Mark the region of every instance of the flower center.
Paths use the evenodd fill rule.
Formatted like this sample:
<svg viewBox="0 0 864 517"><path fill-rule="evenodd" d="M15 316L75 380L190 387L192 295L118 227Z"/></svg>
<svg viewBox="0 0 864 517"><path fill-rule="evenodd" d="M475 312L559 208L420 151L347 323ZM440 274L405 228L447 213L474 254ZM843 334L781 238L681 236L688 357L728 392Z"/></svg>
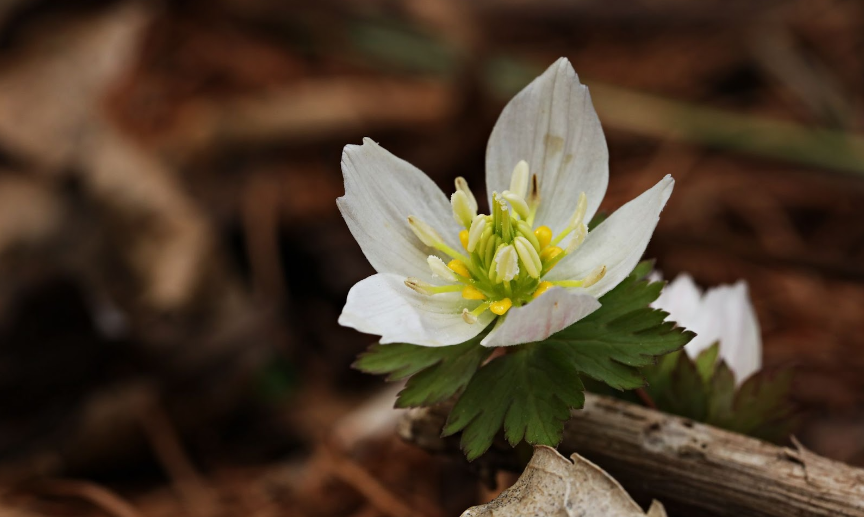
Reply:
<svg viewBox="0 0 864 517"><path fill-rule="evenodd" d="M456 178L456 191L451 197L454 217L464 228L458 235L465 253L450 248L432 227L412 216L408 218L409 225L421 241L447 255L450 260L446 263L438 256L430 256L427 261L434 276L446 281L447 285L436 286L414 278L405 279L406 286L426 295L460 291L463 298L482 302L473 310L463 309L463 319L469 323L475 323L479 315L488 310L498 315L504 315L511 307L525 305L553 286L570 287L589 287L605 276L606 266L599 266L583 279L550 282L542 279L557 263L580 246L588 233L584 219L588 202L583 191L579 196L576 208L566 227L556 237L548 226L534 227L534 221L540 201L539 186L536 174L530 176L528 162L520 161L516 166L511 177L510 189L501 193L493 192L490 214L477 214L478 205L464 178ZM563 239L573 234L566 248L559 247Z"/></svg>

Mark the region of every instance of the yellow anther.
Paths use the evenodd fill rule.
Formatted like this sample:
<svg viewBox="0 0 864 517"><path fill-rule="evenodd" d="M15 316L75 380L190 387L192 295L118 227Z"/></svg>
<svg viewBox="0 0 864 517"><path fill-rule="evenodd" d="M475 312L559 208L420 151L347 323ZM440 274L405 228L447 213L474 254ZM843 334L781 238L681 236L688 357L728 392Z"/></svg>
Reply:
<svg viewBox="0 0 864 517"><path fill-rule="evenodd" d="M486 296L476 288L472 286L465 286L462 290L462 297L469 300L485 300Z"/></svg>
<svg viewBox="0 0 864 517"><path fill-rule="evenodd" d="M532 296L534 298L538 298L554 285L548 281L544 281L539 284L537 289L534 292Z"/></svg>
<svg viewBox="0 0 864 517"><path fill-rule="evenodd" d="M507 313L512 306L512 302L509 298L506 298L493 302L490 305L489 310L495 314L501 316Z"/></svg>
<svg viewBox="0 0 864 517"><path fill-rule="evenodd" d="M545 226L541 226L534 230L534 234L537 238L540 245L541 250L545 249L551 241L552 237L552 231L549 227Z"/></svg>
<svg viewBox="0 0 864 517"><path fill-rule="evenodd" d="M553 259L557 256L564 252L560 247L555 246L551 246L544 249L540 254L541 259L544 263L549 261Z"/></svg>
<svg viewBox="0 0 864 517"><path fill-rule="evenodd" d="M469 239L469 231L467 230L463 230L459 232L459 239L463 247L467 250Z"/></svg>
<svg viewBox="0 0 864 517"><path fill-rule="evenodd" d="M470 278L471 275L466 265L462 261L457 259L452 259L447 265L447 267L456 273L466 278Z"/></svg>

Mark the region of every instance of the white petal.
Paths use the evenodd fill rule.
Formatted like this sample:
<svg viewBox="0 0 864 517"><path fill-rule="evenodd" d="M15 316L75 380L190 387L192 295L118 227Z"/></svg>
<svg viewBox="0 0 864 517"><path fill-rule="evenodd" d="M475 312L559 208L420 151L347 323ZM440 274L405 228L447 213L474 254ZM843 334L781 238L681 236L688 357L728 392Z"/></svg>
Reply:
<svg viewBox="0 0 864 517"><path fill-rule="evenodd" d="M709 289L704 295L689 275L682 274L667 286L652 306L662 309L670 313L669 319L698 334L684 349L693 358L719 340L720 344L719 356L729 365L739 384L761 368L762 348L759 324L749 296L746 283L740 281L733 286L725 285Z"/></svg>
<svg viewBox="0 0 864 517"><path fill-rule="evenodd" d="M523 306L510 309L501 324L497 325L480 343L485 346L490 347L508 346L540 341L569 326L598 309L601 305L597 299L581 290L569 290L554 286L536 299Z"/></svg>
<svg viewBox="0 0 864 517"><path fill-rule="evenodd" d="M719 323L720 357L724 359L734 373L739 384L761 368L762 348L760 331L755 311L750 301L746 282L740 281L732 286L724 286L707 290L703 303L703 313L714 317Z"/></svg>
<svg viewBox="0 0 864 517"><path fill-rule="evenodd" d="M587 235L583 244L574 252L563 259L547 276L546 280L578 280L583 278L598 266L605 265L607 269L605 276L595 284L585 289L591 294L598 297L612 289L630 274L641 258L659 220L659 215L673 190L674 180L668 175L653 187L623 206Z"/></svg>
<svg viewBox="0 0 864 517"><path fill-rule="evenodd" d="M608 152L604 135L587 88L579 82L579 78L566 58L561 58L510 101L501 114L491 134L486 153L486 179L488 193L506 190L510 184L511 174L520 160L528 161L530 173L538 175L541 200L537 215L537 222L550 226L556 234L563 230L575 208L580 191L586 193L588 202L586 221L594 215L605 193L608 182Z"/></svg>
<svg viewBox="0 0 864 517"><path fill-rule="evenodd" d="M460 249L458 238L459 227L453 219L449 200L431 179L411 164L396 157L366 137L362 146L346 145L341 159L346 195L336 200L337 204L353 235L372 266L380 273L389 273L429 280L431 275L425 260L434 251L422 243L408 226L407 217L413 215L434 228L452 248Z"/></svg>
<svg viewBox="0 0 864 517"><path fill-rule="evenodd" d="M404 285L404 277L388 274L376 274L355 284L349 292L346 304L339 318L339 325L351 327L361 332L381 336L380 343L392 343L401 342L433 347L459 344L477 335L494 319L495 315L486 311L475 324L466 324L461 315L463 308L473 309L479 303L463 299L459 293L447 293L428 296L416 293Z"/></svg>
<svg viewBox="0 0 864 517"><path fill-rule="evenodd" d="M650 306L664 310L670 314L669 320L673 321L689 329L688 322L693 322L701 310L703 292L695 283L692 277L685 273L680 275L666 285L657 299ZM699 352L691 349L692 342L685 347L693 358ZM659 281L659 278L653 278L652 281Z"/></svg>

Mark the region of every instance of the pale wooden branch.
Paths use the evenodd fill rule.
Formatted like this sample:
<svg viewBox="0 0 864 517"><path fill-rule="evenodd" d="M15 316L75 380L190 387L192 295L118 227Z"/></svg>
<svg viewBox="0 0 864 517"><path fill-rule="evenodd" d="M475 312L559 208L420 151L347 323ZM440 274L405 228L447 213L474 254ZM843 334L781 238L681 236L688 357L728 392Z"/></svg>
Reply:
<svg viewBox="0 0 864 517"><path fill-rule="evenodd" d="M559 448L563 454L577 452L599 465L620 481L631 494L661 500L671 510L669 514L748 517L793 517L797 516L864 517L864 471L819 456L799 446L795 448L778 447L755 439L610 398L588 394L584 410L575 411L565 428L564 440ZM424 448L441 452L458 453L456 440L439 438L449 406L411 410L400 423L400 433L403 438ZM512 467L515 457L503 443L478 461L482 470Z"/></svg>

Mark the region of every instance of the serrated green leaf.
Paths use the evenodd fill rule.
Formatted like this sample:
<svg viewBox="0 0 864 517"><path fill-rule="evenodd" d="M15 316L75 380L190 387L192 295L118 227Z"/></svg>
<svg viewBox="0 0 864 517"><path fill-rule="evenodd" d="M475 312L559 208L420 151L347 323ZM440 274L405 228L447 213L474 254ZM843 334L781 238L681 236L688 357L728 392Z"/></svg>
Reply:
<svg viewBox="0 0 864 517"><path fill-rule="evenodd" d="M654 270L655 262L654 258L647 260L643 260L635 267L630 276L634 277L635 279L640 280L644 279Z"/></svg>
<svg viewBox="0 0 864 517"><path fill-rule="evenodd" d="M719 346L716 344L705 350L693 361L683 351L663 357L657 365L644 368L643 372L649 384L645 389L658 409L729 430L776 442L787 438L796 423L794 407L790 401L792 373L789 369L772 375L764 372L757 372L736 389L736 382L733 372L723 360L718 360Z"/></svg>
<svg viewBox="0 0 864 517"><path fill-rule="evenodd" d="M663 283L640 280L638 275L645 275L644 267L639 266L631 275L615 288L600 298L601 308L582 320L550 337L544 344L562 347L566 350L578 370L617 389L634 389L646 384L638 368L654 363L657 357L680 349L693 338L694 333L675 327L675 323L663 321L669 315L662 311L650 308L649 304L659 296Z"/></svg>
<svg viewBox="0 0 864 517"><path fill-rule="evenodd" d="M390 381L410 377L396 404L401 407L430 405L462 393L450 414L444 430L445 436L462 431L462 446L470 460L487 451L502 426L506 440L514 446L524 440L531 444L558 445L571 409L581 408L585 401L580 371L619 390L645 385L638 368L654 363L657 356L678 350L692 338L693 334L664 321L667 313L650 308L650 304L658 297L663 283L642 280L653 268L652 262L643 262L623 282L599 299L602 306L591 315L544 341L508 348L507 353L480 367L493 351L478 344L486 333L463 344L449 347L429 348L406 344L374 345L354 363L357 368L370 373L389 374Z"/></svg>
<svg viewBox="0 0 864 517"><path fill-rule="evenodd" d="M397 407L415 407L432 405L448 399L462 390L468 383L473 375L494 349L484 347L479 344L486 332L462 344L444 347L425 347L407 344L375 344L355 362L354 367L368 373L389 374L388 380L398 380L410 376L405 388L398 394Z"/></svg>
<svg viewBox="0 0 864 517"><path fill-rule="evenodd" d="M709 414L705 421L713 423L721 427L726 427L733 420L734 404L736 385L735 376L727 364L721 360L717 365L714 374L711 379L709 388L705 394L709 408ZM726 426L722 425L726 422Z"/></svg>
<svg viewBox="0 0 864 517"><path fill-rule="evenodd" d="M463 431L461 442L469 461L477 458L490 447L499 429L504 425L506 438L513 447L524 439L528 443L555 446L560 442L564 423L569 417L570 409L581 408L584 403L584 389L573 364L562 350L538 343L521 346L491 361L476 374L452 410L444 429L444 436Z"/></svg>
<svg viewBox="0 0 864 517"><path fill-rule="evenodd" d="M792 386L794 373L790 368L777 372L769 372L761 371L750 377L740 386L735 394L731 414L731 419L717 424L731 430L766 440L779 442L787 439L797 424L797 411L791 400Z"/></svg>
<svg viewBox="0 0 864 517"><path fill-rule="evenodd" d="M695 366L705 384L710 383L717 366L717 361L719 354L719 342L715 342L711 346L699 353L695 361Z"/></svg>
<svg viewBox="0 0 864 517"><path fill-rule="evenodd" d="M649 272L651 267L648 263L639 267L624 281L600 299L601 307L591 315L542 342L514 347L479 370L471 380L451 413L444 431L448 435L462 430L462 445L469 459L475 459L490 447L498 430L503 426L506 439L514 446L524 439L531 444L558 445L570 409L581 408L584 403L584 389L578 374L582 372L617 389L640 387L645 383L637 367L654 363L656 356L680 349L692 338L693 334L674 327L674 323L664 321L666 313L649 307L659 294L663 284L639 280Z"/></svg>
<svg viewBox="0 0 864 517"><path fill-rule="evenodd" d="M649 383L645 390L654 402L657 407L674 414L687 416L698 421L704 421L709 413L707 398L707 387L695 364L683 350L663 357L662 364L657 366L646 368L644 372Z"/></svg>

